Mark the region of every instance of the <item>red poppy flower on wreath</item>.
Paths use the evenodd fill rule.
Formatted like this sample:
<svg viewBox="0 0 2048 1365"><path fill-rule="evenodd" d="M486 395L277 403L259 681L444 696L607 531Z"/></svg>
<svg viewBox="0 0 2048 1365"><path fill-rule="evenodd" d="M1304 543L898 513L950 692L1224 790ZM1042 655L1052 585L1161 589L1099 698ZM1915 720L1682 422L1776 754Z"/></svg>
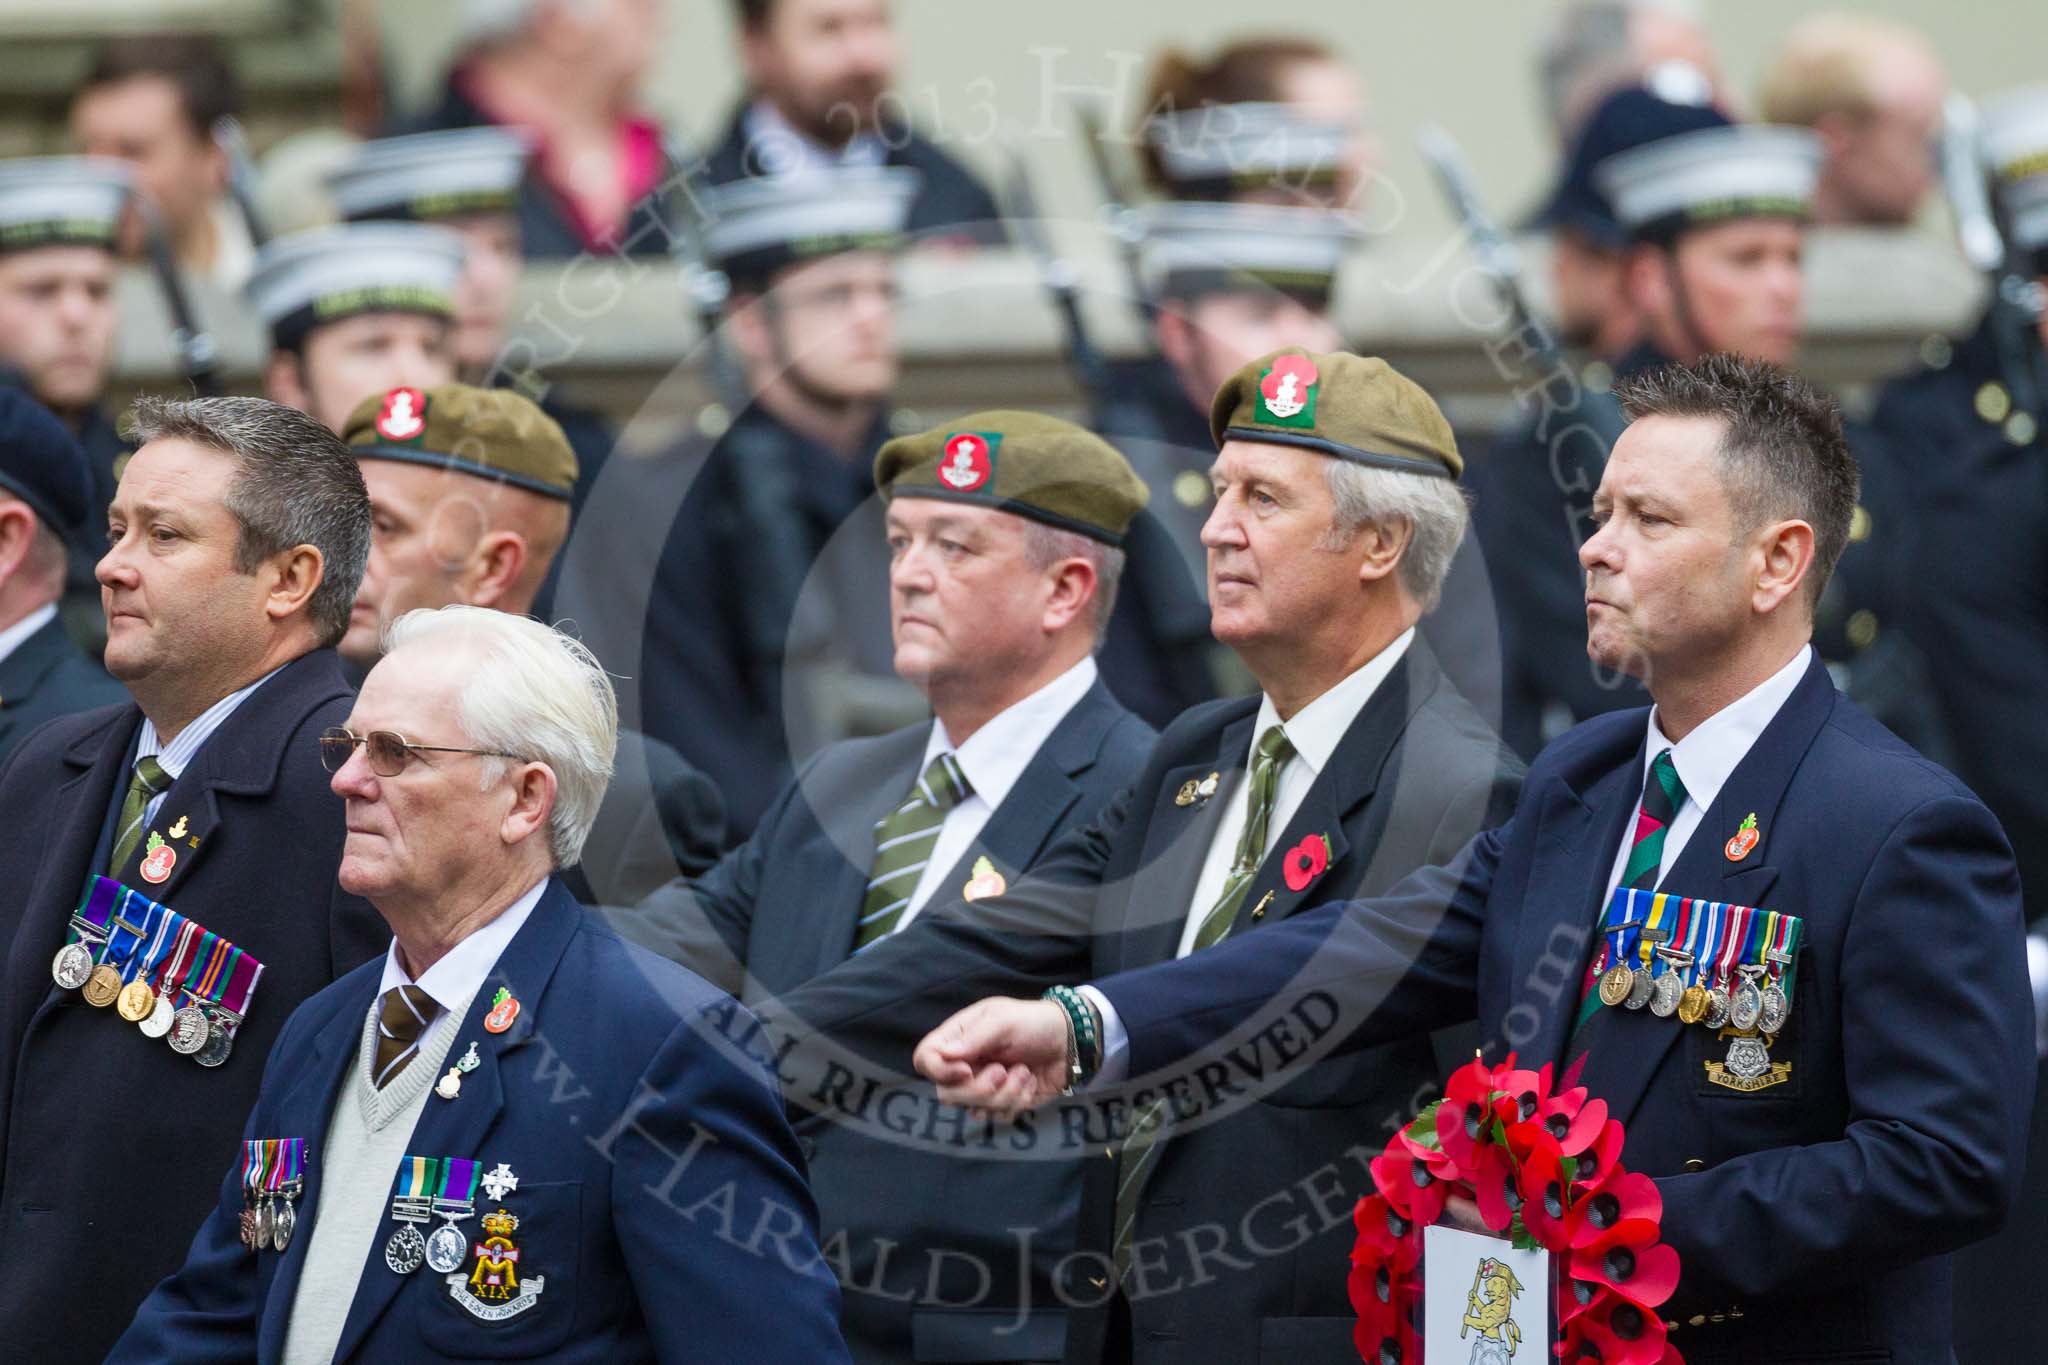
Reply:
<svg viewBox="0 0 2048 1365"><path fill-rule="evenodd" d="M1284 855L1283 872L1285 883L1290 892L1302 892L1325 871L1329 863L1330 845L1326 835L1312 833Z"/></svg>

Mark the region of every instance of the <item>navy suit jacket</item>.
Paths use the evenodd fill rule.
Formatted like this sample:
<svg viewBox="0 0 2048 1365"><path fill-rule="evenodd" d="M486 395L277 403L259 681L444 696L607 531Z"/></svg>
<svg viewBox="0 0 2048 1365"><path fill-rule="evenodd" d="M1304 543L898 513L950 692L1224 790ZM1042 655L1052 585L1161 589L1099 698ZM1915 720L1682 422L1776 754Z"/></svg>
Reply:
<svg viewBox="0 0 2048 1365"><path fill-rule="evenodd" d="M824 1113L802 1123L827 1243L844 1238L845 1330L860 1360L1058 1360L1066 1316L1051 1283L1052 1269L1071 1246L1081 1175L1073 1162L986 1160L970 1139L978 1126L960 1125L963 1141L949 1146L891 1141L843 1113ZM929 724L827 746L783 792L749 840L694 884L680 884L614 919L625 935L689 966L751 1003L770 1002L849 960L873 851L875 822L899 805L921 769ZM968 849L947 872L924 914L952 907L983 857L1012 885L1062 836L1091 822L1142 770L1155 735L1096 682L1056 725ZM1026 1256L1011 1228L1036 1230ZM968 1258L990 1270L982 1284ZM922 1123L928 1101L921 1095L915 1107ZM900 1100L889 1113L910 1112Z"/></svg>
<svg viewBox="0 0 2048 1365"><path fill-rule="evenodd" d="M1350 1151L1408 1116L1439 1074L1428 1039L1416 1038L1332 1061L1291 1085L1205 1125L1170 1129L1160 1138L1139 1213L1137 1244L1158 1251L1151 1290L1131 1302L1132 1355L1137 1361L1254 1360L1279 1352L1295 1363L1356 1360L1343 1269L1350 1238L1348 1208L1370 1179ZM1100 819L1050 850L1024 885L955 913L932 915L783 999L772 1023L856 1041L906 1070L914 1044L951 1011L992 992L1018 993L1174 958L1213 834L1228 805L1245 800L1242 780L1259 703L1255 697L1200 706L1165 730L1136 785ZM1521 769L1447 680L1419 639L1364 706L1253 878L1231 936L1257 940L1325 901L1382 891L1419 866L1448 857L1511 806ZM1079 1254L1064 1262L1059 1291L1070 1306L1067 1361L1099 1360L1110 1332L1108 1266L1121 1135L1077 1108L1029 1127L1034 1149L1086 1154ZM1297 888L1287 884L1284 855L1311 835L1327 835L1331 853L1323 874ZM813 1061L802 1049L784 1058L785 1089L797 1073L812 1098L832 1077L810 1083ZM1215 796L1183 803L1181 791L1215 774Z"/></svg>
<svg viewBox="0 0 2048 1365"><path fill-rule="evenodd" d="M2021 1166L2035 1066L2017 881L2011 853L1992 816L1951 776L1914 753L1837 692L1817 660L1724 786L1658 889L1791 912L1807 924L1791 1023L1771 1051L1792 1068L1786 1082L1748 1093L1709 1084L1705 1067L1726 1049L1706 1030L1642 1012L1601 1009L1590 1022L1583 1082L1628 1129L1624 1163L1659 1180L1665 1236L1682 1258L1681 1288L1663 1311L1688 1362L1949 1360L1949 1251L1987 1235L2005 1216ZM1425 869L1379 899L1331 905L1189 959L1099 982L1129 1031L1133 1077L1177 1070L1227 1034L1242 1035L1315 994L1326 1042L1359 1045L1477 1015L1491 1057L1515 1050L1526 1066L1561 1060L1615 851L1641 794L1647 713L1640 709L1591 719L1552 744L1532 767L1512 821L1475 839L1449 866ZM1753 811L1762 840L1745 858L1730 860L1724 845Z"/></svg>
<svg viewBox="0 0 2048 1365"><path fill-rule="evenodd" d="M382 1259L388 1218L369 1248L353 1295L334 1358L377 1362L530 1357L615 1364L653 1360L804 1362L843 1360L834 1278L819 1256L803 1164L768 1074L727 1043L753 1026L739 1005L697 978L622 941L554 882L502 954L456 1033L451 1058L475 1042L479 1061L453 1101L430 1095L406 1149L411 1153L474 1156L487 1172L503 1161L519 1182L500 1202L479 1192L476 1217L501 1206L518 1218L519 1277L546 1281L534 1306L500 1322L483 1322L456 1305L441 1277L425 1267L400 1277ZM240 1148L230 1140L187 1159L232 1162L182 1267L152 1293L109 1359L136 1362L271 1362L280 1358L308 1244L318 1234L321 1152L341 1086L348 1084L383 970L374 960L304 1003L277 1042L243 1134L247 1139L305 1137L309 1153L297 1232L285 1252L252 1252L239 1240ZM509 1030L491 1034L482 1024L501 985L522 1004Z"/></svg>
<svg viewBox="0 0 2048 1365"><path fill-rule="evenodd" d="M352 698L333 652L319 649L281 668L214 733L169 790L151 827L159 833L186 824L169 879L153 886L138 877L143 841L116 877L245 948L266 966L229 1060L209 1070L51 982L51 962L88 880L104 870L115 803L126 787L140 712L133 703L63 718L40 729L0 764L0 944L6 944L0 1009L0 1245L42 1251L6 1255L7 1292L0 1294L0 1341L23 1360L97 1359L153 1284L178 1265L179 1247L216 1198L211 1162L194 1156L227 1149L256 1095L265 1055L298 1003L382 950L390 935L368 906L334 884L345 834L342 806L318 757L316 736L346 719ZM79 1293L80 1266L90 1266L92 1293Z"/></svg>
<svg viewBox="0 0 2048 1365"><path fill-rule="evenodd" d="M0 759L4 757L36 727L57 717L128 701L128 692L85 656L65 632L60 619L52 619L0 661Z"/></svg>

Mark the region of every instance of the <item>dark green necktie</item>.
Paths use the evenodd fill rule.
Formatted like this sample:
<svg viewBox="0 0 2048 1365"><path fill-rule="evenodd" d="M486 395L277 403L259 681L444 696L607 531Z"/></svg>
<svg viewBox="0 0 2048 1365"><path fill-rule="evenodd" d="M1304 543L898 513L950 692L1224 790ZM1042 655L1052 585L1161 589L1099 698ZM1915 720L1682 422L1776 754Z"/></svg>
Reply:
<svg viewBox="0 0 2048 1365"><path fill-rule="evenodd" d="M1247 818L1222 894L1199 925L1191 951L1198 951L1213 945L1229 933L1264 856L1270 823L1275 803L1278 773L1295 751L1282 726L1275 725L1268 728L1257 742L1247 781Z"/></svg>
<svg viewBox="0 0 2048 1365"><path fill-rule="evenodd" d="M900 807L876 823L876 848L853 947L858 952L889 934L900 920L931 857L947 813L971 793L971 787L952 754L943 752L931 761Z"/></svg>
<svg viewBox="0 0 2048 1365"><path fill-rule="evenodd" d="M115 841L107 875L118 878L142 837L145 813L151 798L169 789L172 779L154 756L144 756L138 760L117 820Z"/></svg>

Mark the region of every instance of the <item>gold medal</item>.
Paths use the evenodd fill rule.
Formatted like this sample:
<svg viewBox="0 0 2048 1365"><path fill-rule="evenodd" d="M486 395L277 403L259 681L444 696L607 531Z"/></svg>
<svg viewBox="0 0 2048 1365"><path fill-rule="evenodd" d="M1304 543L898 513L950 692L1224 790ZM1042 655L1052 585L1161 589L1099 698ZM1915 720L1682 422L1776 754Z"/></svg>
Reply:
<svg viewBox="0 0 2048 1365"><path fill-rule="evenodd" d="M1691 1025L1700 1023L1707 1013L1709 998L1708 990L1696 984L1686 988L1680 998L1676 1013L1682 1024Z"/></svg>
<svg viewBox="0 0 2048 1365"><path fill-rule="evenodd" d="M1633 986L1633 973L1627 965L1618 963L1602 974L1598 989L1600 998L1603 1004L1610 1007L1619 1007L1627 1000Z"/></svg>
<svg viewBox="0 0 2048 1365"><path fill-rule="evenodd" d="M80 992L87 1003L97 1008L104 1008L114 1003L122 988L119 973L115 968L104 963L95 967Z"/></svg>
<svg viewBox="0 0 2048 1365"><path fill-rule="evenodd" d="M140 980L128 982L119 992L116 1008L121 1017L130 1022L139 1023L150 1016L155 1004L155 993L147 984Z"/></svg>

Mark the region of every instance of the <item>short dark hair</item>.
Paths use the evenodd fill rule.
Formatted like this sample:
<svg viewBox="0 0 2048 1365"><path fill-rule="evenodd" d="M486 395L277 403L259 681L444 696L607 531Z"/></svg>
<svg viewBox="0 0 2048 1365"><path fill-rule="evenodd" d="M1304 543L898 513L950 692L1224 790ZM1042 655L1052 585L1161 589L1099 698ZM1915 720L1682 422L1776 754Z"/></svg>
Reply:
<svg viewBox="0 0 2048 1365"><path fill-rule="evenodd" d="M1815 562L1806 582L1809 606L1817 603L1848 542L1860 487L1859 470L1845 439L1840 408L1834 398L1812 384L1771 364L1713 353L1693 365L1673 364L1624 380L1615 391L1630 422L1652 416L1717 418L1726 424L1719 449L1730 494L1743 534L1773 518L1791 517L1809 522L1815 533Z"/></svg>
<svg viewBox="0 0 2048 1365"><path fill-rule="evenodd" d="M129 416L129 436L136 446L160 439L186 440L228 454L236 460L236 477L225 502L240 527L234 563L237 572L252 573L264 559L300 545L312 545L323 554L323 573L309 603L309 617L323 646L335 644L344 636L369 553L372 522L370 501L354 450L324 425L299 410L253 397L177 399L148 396L138 399Z"/></svg>
<svg viewBox="0 0 2048 1365"><path fill-rule="evenodd" d="M178 92L181 107L195 137L209 139L216 121L223 117L239 117L243 105L236 73L215 40L200 34L167 34L123 37L108 40L95 50L73 101L94 89L141 78L159 78L170 82Z"/></svg>
<svg viewBox="0 0 2048 1365"><path fill-rule="evenodd" d="M768 22L773 6L773 0L735 0L736 13L741 27L748 30L757 30Z"/></svg>

